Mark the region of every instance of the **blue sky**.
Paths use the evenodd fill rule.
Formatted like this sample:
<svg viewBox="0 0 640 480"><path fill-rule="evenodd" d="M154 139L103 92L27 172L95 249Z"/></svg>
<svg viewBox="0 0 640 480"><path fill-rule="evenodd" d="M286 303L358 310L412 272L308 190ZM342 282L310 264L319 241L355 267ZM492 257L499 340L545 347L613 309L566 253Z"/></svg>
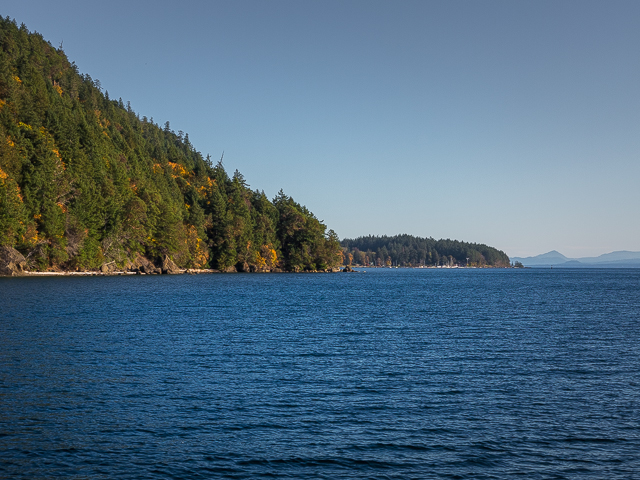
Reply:
<svg viewBox="0 0 640 480"><path fill-rule="evenodd" d="M29 0L4 2L0 11L63 49L80 70L98 80L111 97L130 101L134 111L188 134L195 148L217 160L224 150L224 163L230 173L238 168L251 186L274 196L281 188L312 211L342 238L371 234L408 234L486 243L517 257L557 250L570 257L597 255L616 250L640 250L640 1L520 1L320 1L128 1L98 2Z"/></svg>

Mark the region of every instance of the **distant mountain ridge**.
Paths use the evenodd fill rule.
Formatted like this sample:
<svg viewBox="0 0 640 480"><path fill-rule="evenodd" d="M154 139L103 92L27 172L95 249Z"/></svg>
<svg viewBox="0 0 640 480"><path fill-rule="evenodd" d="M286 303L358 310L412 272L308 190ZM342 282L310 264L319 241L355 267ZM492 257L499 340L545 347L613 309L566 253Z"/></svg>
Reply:
<svg viewBox="0 0 640 480"><path fill-rule="evenodd" d="M593 257L569 258L557 251L553 250L544 254L530 257L511 257L512 262L520 262L526 267L553 267L576 268L586 267L589 268L640 268L640 252L624 251L617 251Z"/></svg>

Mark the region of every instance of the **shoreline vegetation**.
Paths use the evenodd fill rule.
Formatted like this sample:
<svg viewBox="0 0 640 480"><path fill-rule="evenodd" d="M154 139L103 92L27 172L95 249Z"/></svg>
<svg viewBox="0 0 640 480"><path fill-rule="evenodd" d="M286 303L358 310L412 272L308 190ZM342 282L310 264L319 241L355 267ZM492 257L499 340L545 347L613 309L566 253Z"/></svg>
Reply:
<svg viewBox="0 0 640 480"><path fill-rule="evenodd" d="M226 274L233 273L253 273L251 272L239 272L235 270L222 271L208 268L188 268L182 269L166 263L161 267L151 270L139 269L119 270L114 263L104 265L96 270L73 271L63 270L30 271L24 268L26 264L17 251L7 252L7 247L0 247L0 277L30 277L65 276L117 276L140 275L163 275L167 274L174 275ZM354 265L344 265L323 270L308 270L297 272L286 271L281 269L264 270L256 273L339 273L366 273L366 269L465 269L522 268L518 267L491 266L487 265L481 266L441 265L399 266L365 265L356 264Z"/></svg>
<svg viewBox="0 0 640 480"><path fill-rule="evenodd" d="M134 271L115 270L106 273L99 270L97 271L23 271L18 274L12 275L8 275L0 274L0 278L5 277L41 277L64 276L79 276L83 277L92 276L125 276L148 275L162 275L160 274L147 274ZM361 273L366 273L366 269L476 269L499 268L513 268L511 267L468 267L454 266L400 267L354 266L351 268L342 267L331 270L297 272L299 274L316 273L336 273L340 272ZM213 269L181 269L175 272L171 272L172 275L191 275L214 274L229 274L229 272L223 272ZM296 272L278 271L272 271L270 272L258 272L263 274L276 273L296 273Z"/></svg>
<svg viewBox="0 0 640 480"><path fill-rule="evenodd" d="M402 235L391 237L364 237L342 240L303 205L281 191L271 200L261 190L252 190L238 170L229 176L223 163L224 153L216 164L194 148L187 133L172 130L169 121L162 126L134 111L129 102L112 99L97 79L81 73L62 50L8 17L0 19L0 275L45 274L149 274L195 272L324 272L349 271L352 265L417 267L440 266L510 267L507 255L489 246L446 240L425 239Z"/></svg>

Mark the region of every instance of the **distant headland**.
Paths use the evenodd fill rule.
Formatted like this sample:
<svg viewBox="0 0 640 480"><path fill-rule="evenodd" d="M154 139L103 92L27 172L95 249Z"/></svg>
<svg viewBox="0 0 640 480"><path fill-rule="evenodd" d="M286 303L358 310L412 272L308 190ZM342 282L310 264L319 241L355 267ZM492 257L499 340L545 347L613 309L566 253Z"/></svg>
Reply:
<svg viewBox="0 0 640 480"><path fill-rule="evenodd" d="M403 234L394 236L364 236L353 239L343 239L340 244L344 247L345 264L362 266L435 267L510 267L510 259L505 253L495 248L483 244L469 243L457 240L424 238Z"/></svg>

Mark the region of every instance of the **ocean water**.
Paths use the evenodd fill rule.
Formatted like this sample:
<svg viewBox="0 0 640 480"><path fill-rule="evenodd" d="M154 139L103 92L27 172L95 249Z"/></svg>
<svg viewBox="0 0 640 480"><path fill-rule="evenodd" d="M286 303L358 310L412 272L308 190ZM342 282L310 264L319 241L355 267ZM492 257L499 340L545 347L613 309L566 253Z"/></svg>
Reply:
<svg viewBox="0 0 640 480"><path fill-rule="evenodd" d="M347 274L229 274L182 276L0 278L0 478L191 478L511 479L640 478L640 270L384 270Z"/></svg>

